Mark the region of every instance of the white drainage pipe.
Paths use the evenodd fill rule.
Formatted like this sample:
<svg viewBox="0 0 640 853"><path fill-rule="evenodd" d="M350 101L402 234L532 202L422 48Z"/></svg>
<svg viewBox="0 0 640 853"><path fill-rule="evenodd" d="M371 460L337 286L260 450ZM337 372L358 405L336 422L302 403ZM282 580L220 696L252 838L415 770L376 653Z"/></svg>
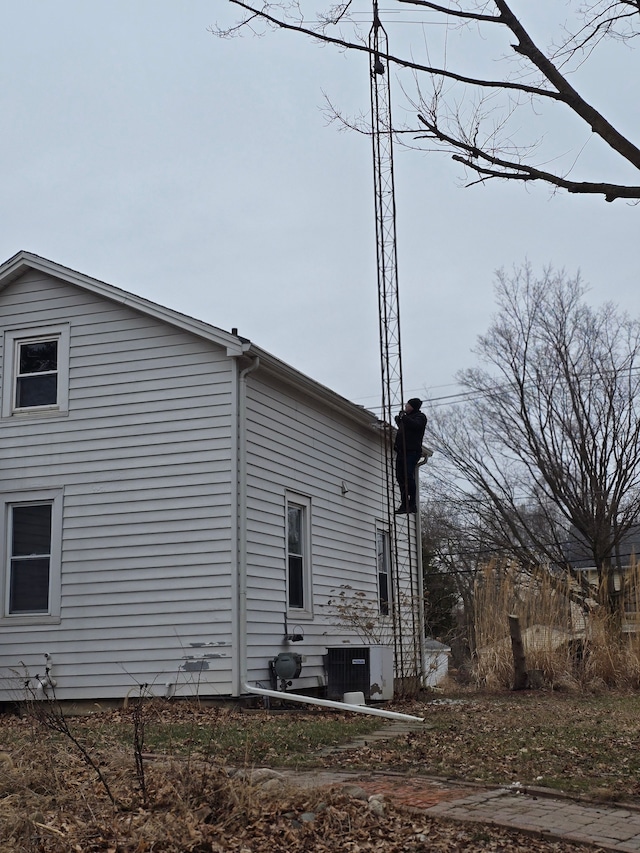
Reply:
<svg viewBox="0 0 640 853"><path fill-rule="evenodd" d="M351 704L336 701L320 699L304 695L255 687L249 685L245 683L242 688L248 693L295 702L310 704L358 713L382 717L389 719L424 722L423 718L415 716L388 711L364 705Z"/></svg>

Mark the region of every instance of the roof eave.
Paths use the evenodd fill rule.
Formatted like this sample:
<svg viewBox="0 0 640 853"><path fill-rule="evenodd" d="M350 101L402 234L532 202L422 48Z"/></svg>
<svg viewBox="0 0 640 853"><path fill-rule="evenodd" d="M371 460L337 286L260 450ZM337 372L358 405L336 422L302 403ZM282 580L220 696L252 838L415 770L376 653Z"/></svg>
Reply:
<svg viewBox="0 0 640 853"><path fill-rule="evenodd" d="M225 348L228 357L236 357L245 353L249 346L248 342L234 334L153 302L32 253L21 251L0 266L0 290L31 269L47 274L94 293L113 302L125 305L214 342Z"/></svg>

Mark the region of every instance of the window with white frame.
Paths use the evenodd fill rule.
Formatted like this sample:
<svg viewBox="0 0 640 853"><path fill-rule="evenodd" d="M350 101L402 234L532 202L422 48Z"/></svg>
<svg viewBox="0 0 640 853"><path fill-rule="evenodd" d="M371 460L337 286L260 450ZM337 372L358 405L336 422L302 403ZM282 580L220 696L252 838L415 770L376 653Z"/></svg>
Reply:
<svg viewBox="0 0 640 853"><path fill-rule="evenodd" d="M17 345L15 397L14 404L16 409L56 405L58 397L58 338L51 338L43 340L18 341Z"/></svg>
<svg viewBox="0 0 640 853"><path fill-rule="evenodd" d="M287 574L287 602L288 608L308 613L312 612L310 537L310 502L308 498L291 494L286 497L286 546Z"/></svg>
<svg viewBox="0 0 640 853"><path fill-rule="evenodd" d="M5 506L4 545L5 581L3 587L3 616L12 618L25 617L32 619L55 617L59 616L61 494L35 494L28 499L18 500L10 496L3 499Z"/></svg>
<svg viewBox="0 0 640 853"><path fill-rule="evenodd" d="M52 508L51 503L11 505L10 510L10 547L9 613L48 613L51 554L51 530Z"/></svg>
<svg viewBox="0 0 640 853"><path fill-rule="evenodd" d="M2 400L3 416L7 417L13 414L48 413L66 412L68 408L68 376L69 332L68 325L55 328L41 328L5 332L4 356L5 363Z"/></svg>
<svg viewBox="0 0 640 853"><path fill-rule="evenodd" d="M376 551L378 587L379 611L381 615L389 615L391 598L390 557L390 543L388 531L379 527L376 529Z"/></svg>

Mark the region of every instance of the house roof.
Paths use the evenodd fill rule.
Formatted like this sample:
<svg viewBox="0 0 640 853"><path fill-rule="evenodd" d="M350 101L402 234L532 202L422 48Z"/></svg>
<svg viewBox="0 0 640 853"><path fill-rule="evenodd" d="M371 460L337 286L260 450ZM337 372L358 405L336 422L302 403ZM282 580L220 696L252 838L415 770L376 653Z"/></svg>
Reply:
<svg viewBox="0 0 640 853"><path fill-rule="evenodd" d="M435 652L450 652L451 648L447 645L433 638L426 637L423 643L424 651Z"/></svg>
<svg viewBox="0 0 640 853"><path fill-rule="evenodd" d="M591 570L596 568L593 555L587 542L573 527L569 532L567 541L564 550L566 559L574 569L585 570ZM622 567L629 566L632 560L640 556L640 525L635 524L621 538L618 548L613 553L611 558L613 563Z"/></svg>
<svg viewBox="0 0 640 853"><path fill-rule="evenodd" d="M308 395L364 425L377 426L379 422L375 414L357 405L297 370L254 344L250 340L151 301L27 251L21 251L0 265L0 293L11 283L30 270L38 271L98 295L108 300L122 304L205 339L224 348L228 356L238 358L244 356L259 360L259 367L288 384L295 386Z"/></svg>

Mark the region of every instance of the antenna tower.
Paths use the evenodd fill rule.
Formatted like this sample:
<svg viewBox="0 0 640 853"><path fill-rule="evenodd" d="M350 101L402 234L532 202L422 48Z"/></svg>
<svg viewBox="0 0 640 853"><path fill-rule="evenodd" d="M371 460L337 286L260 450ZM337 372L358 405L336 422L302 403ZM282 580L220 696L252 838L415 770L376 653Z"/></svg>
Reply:
<svg viewBox="0 0 640 853"><path fill-rule="evenodd" d="M392 616L396 675L402 685L418 685L421 672L422 628L420 593L421 589L417 576L420 564L417 550L419 530L418 516L395 514L395 479L392 419L402 408L404 401L402 369L397 258L396 215L393 157L393 136L391 116L391 97L387 34L379 19L378 0L373 0L373 22L369 35L370 81L377 261L381 373L382 381L382 411L386 491L386 512L388 521L391 585L390 612Z"/></svg>

